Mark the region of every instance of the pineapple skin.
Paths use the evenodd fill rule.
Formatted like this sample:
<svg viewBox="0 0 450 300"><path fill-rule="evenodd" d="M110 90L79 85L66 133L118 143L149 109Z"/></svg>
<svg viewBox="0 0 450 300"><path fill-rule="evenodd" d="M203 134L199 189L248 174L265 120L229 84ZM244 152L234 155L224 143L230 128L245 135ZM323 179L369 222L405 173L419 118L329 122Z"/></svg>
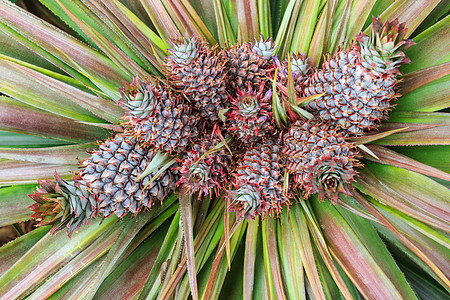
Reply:
<svg viewBox="0 0 450 300"><path fill-rule="evenodd" d="M354 145L345 141L342 133L328 123L324 123L319 120L314 119L307 121L300 120L293 124L283 137L284 141L283 154L286 158L286 167L289 173L293 175L293 180L304 192L304 196L307 197L311 194L318 193L320 201L326 198L337 204L339 193L350 194L351 190L351 184L356 173L354 168L359 166L357 159L357 152Z"/></svg>

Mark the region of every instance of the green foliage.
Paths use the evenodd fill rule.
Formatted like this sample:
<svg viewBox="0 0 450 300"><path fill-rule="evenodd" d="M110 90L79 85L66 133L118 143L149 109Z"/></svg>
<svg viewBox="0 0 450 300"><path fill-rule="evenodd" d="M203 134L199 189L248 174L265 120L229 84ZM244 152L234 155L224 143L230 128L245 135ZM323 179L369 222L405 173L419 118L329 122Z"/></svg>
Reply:
<svg viewBox="0 0 450 300"><path fill-rule="evenodd" d="M116 130L124 111L116 104L120 97L119 89L134 76L163 77L162 63L170 41L181 35L194 35L219 46L271 36L276 41L278 57L282 60L289 53L305 52L316 65L327 55L351 44L355 34L367 29L373 15L405 22L416 44L405 51L412 62L399 70L404 74L397 105L383 123L379 134L355 141L366 149L352 197L341 197L337 206L318 201L317 197L290 199L294 203L277 218L243 220L228 212L226 199L205 197L199 202L184 194L170 196L161 205L134 217L98 219L89 226L84 226L69 239L64 231L51 236L47 227L36 229L0 248L0 295L9 298L47 298L126 299L187 298L216 299L220 298L249 299L336 299L382 298L387 299L446 298L450 289L448 255L450 226L448 145L450 140L448 25L448 6L445 1L375 1L214 0L98 1L40 0L42 10L49 14L36 15L14 4L37 1L0 1L0 178L0 227L30 219L32 200L25 195L36 189L36 178L52 177L55 170L67 177L80 166L76 159L86 157L84 150ZM286 108L275 95L275 114L278 125L283 127ZM163 165L169 160L164 157L153 163ZM282 94L274 81L274 95ZM58 29L40 18L51 21L63 29Z"/></svg>

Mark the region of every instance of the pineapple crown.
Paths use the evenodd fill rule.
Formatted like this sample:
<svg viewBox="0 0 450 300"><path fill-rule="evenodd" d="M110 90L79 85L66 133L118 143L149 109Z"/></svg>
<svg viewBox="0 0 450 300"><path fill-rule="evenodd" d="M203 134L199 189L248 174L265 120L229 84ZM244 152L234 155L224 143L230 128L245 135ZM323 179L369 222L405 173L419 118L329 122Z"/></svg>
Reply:
<svg viewBox="0 0 450 300"><path fill-rule="evenodd" d="M267 60L269 60L273 57L275 53L276 47L272 41L271 42L271 38L264 39L264 35L261 35L259 41L255 39L255 42L252 47L252 51L257 54L261 57Z"/></svg>
<svg viewBox="0 0 450 300"><path fill-rule="evenodd" d="M356 40L359 42L361 49L361 54L363 59L362 63L364 67L370 69L375 76L399 74L398 67L402 64L409 63L410 59L402 52L415 43L410 39L404 39L407 30L404 23L399 24L398 19L396 19L391 22L387 21L383 24L380 18L373 17L372 27L370 37L362 33L356 36Z"/></svg>
<svg viewBox="0 0 450 300"><path fill-rule="evenodd" d="M303 54L299 53L297 54L292 54L289 58L291 62L292 72L293 78L295 79L306 76L311 73L312 69L310 65L312 59ZM287 57L283 63L281 63L276 55L273 59L275 66L278 70L278 81L284 82L287 81L288 75L288 69L289 61Z"/></svg>
<svg viewBox="0 0 450 300"><path fill-rule="evenodd" d="M64 224L60 222L65 212L70 211L70 208L67 207L69 203L66 196L61 190L59 186L47 178L45 181L37 180L40 186L31 194L27 195L36 202L28 208L34 211L34 213L31 217L39 220L38 226L53 225L52 230L52 234L64 228Z"/></svg>
<svg viewBox="0 0 450 300"><path fill-rule="evenodd" d="M125 109L125 117L129 119L133 122L137 122L148 117L155 109L158 102L158 98L160 93L156 87L152 84L151 84L149 80L141 81L137 75L131 83L124 82L124 87L119 89L122 96L118 103L122 107Z"/></svg>
<svg viewBox="0 0 450 300"><path fill-rule="evenodd" d="M182 37L171 43L171 49L166 50L171 54L166 58L170 65L174 66L179 67L187 66L199 56L201 52L206 49L204 42L200 39L195 37L185 38L187 37Z"/></svg>
<svg viewBox="0 0 450 300"><path fill-rule="evenodd" d="M33 218L40 219L38 226L52 225L50 232L54 234L67 227L69 236L83 224L89 223L91 218L97 216L97 210L93 209L91 205L86 201L89 196L87 190L79 190L76 186L78 177L74 175L74 182L68 182L61 178L59 174L55 172L55 177L56 183L48 179L45 181L38 180L40 187L32 194L27 195L37 203L28 207L34 211Z"/></svg>
<svg viewBox="0 0 450 300"><path fill-rule="evenodd" d="M356 174L356 172L353 168L353 163L349 162L347 157L336 157L327 156L320 158L312 171L313 176L313 180L305 183L305 189L314 193L318 191L319 200L327 199L336 204L341 193L348 195L351 195L350 188L351 182Z"/></svg>
<svg viewBox="0 0 450 300"><path fill-rule="evenodd" d="M272 91L270 90L265 93L263 92L265 83L261 83L259 90L255 92L250 86L249 82L247 91L241 91L238 87L238 96L234 98L230 96L233 106L227 115L229 118L231 125L228 130L236 134L243 142L254 142L260 139L264 135L269 134L274 130L272 113L272 107L270 99L272 95Z"/></svg>
<svg viewBox="0 0 450 300"><path fill-rule="evenodd" d="M212 149L213 142L204 142L200 144L195 144L193 148L185 155L183 159L176 159L182 166L177 168L180 179L177 185L183 185L191 194L199 191L200 192L198 196L200 198L202 194L207 195L212 191L213 191L218 195L223 183L227 184L227 166L229 163L228 156L226 152L222 150L216 151L211 151Z"/></svg>
<svg viewBox="0 0 450 300"><path fill-rule="evenodd" d="M306 75L310 73L312 70L311 65L310 67L311 62L311 58L305 56L307 55L300 53L297 54L293 54L291 57L292 73L293 71L294 76ZM285 63L287 66L288 62L286 59Z"/></svg>
<svg viewBox="0 0 450 300"><path fill-rule="evenodd" d="M270 203L264 200L261 194L255 187L251 186L243 186L235 190L228 191L228 196L231 200L231 203L229 207L229 211L237 212L241 215L248 219L254 219L260 215L264 215L270 212Z"/></svg>

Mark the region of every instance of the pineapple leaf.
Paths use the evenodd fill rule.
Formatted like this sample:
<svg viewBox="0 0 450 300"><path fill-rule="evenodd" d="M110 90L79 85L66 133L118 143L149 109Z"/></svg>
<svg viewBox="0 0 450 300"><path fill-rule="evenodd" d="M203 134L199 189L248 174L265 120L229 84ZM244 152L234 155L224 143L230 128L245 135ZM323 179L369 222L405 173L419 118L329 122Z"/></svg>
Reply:
<svg viewBox="0 0 450 300"><path fill-rule="evenodd" d="M228 43L232 44L236 44L236 37L233 30L231 22L226 12L223 2L220 0L214 0L214 11L216 16L217 24L218 29L219 43L221 47L227 47Z"/></svg>
<svg viewBox="0 0 450 300"><path fill-rule="evenodd" d="M291 50L290 42L294 33L294 26L288 24L295 24L295 19L297 21L302 2L296 1L289 1L287 6L285 10L280 24L278 30L277 35L275 40L275 44L278 45L276 52L281 60L287 56Z"/></svg>
<svg viewBox="0 0 450 300"><path fill-rule="evenodd" d="M263 242L266 246L263 250L265 266L266 270L266 279L268 283L269 287L269 294L278 299L286 299L286 295L283 287L282 276L280 268L278 249L277 245L276 236L276 231L277 221L272 218L267 218L266 220L262 220L262 236Z"/></svg>
<svg viewBox="0 0 450 300"><path fill-rule="evenodd" d="M0 22L10 28L14 28L14 31L9 31L13 36L21 41L25 46L29 46L34 49L39 53L47 57L54 63L70 73L74 75L70 68L77 69L77 65L82 67L91 77L107 86L114 87L120 86L121 81L127 77L108 59L93 49L81 43L77 40L67 35L63 34L50 25L40 21L24 11L5 2L0 2L0 15L2 16ZM77 62L76 66L73 63L75 58ZM80 78L80 74L78 74L77 78Z"/></svg>
<svg viewBox="0 0 450 300"><path fill-rule="evenodd" d="M421 163L405 156L397 153L387 148L377 145L367 145L368 149L372 151L376 156L378 160L374 160L371 156L365 155L364 154L365 158L379 163L386 164L397 167L399 167L425 175L443 179L444 180L450 181L450 174L447 173L432 167L426 164Z"/></svg>
<svg viewBox="0 0 450 300"><path fill-rule="evenodd" d="M9 184L14 184L35 183L37 178L39 179L50 178L54 175L55 171L62 174L70 174L70 172L77 172L79 165L75 163L71 165L66 165L48 164L11 160L0 160L0 185ZM66 175L65 178L69 178L69 175Z"/></svg>
<svg viewBox="0 0 450 300"><path fill-rule="evenodd" d="M361 206L365 208L379 220L397 237L429 266L444 283L448 287L450 288L450 281L445 275L433 262L424 252L413 243L411 241L408 237L404 235L384 216L374 207L361 195L357 192L353 190L353 196ZM411 294L415 295L414 294L411 290Z"/></svg>
<svg viewBox="0 0 450 300"><path fill-rule="evenodd" d="M152 160L147 166L143 172L136 180L137 181L141 180L146 176L150 174L156 170L162 167L171 162L171 158L169 154L158 151L154 156Z"/></svg>
<svg viewBox="0 0 450 300"><path fill-rule="evenodd" d="M447 162L450 158L450 154L448 150L447 146L437 145L439 146L419 146L397 147L390 147L390 149L400 154L401 154L425 164L431 166L447 173L450 173L450 166Z"/></svg>
<svg viewBox="0 0 450 300"><path fill-rule="evenodd" d="M228 262L224 260L224 255L223 247L219 247L216 254L209 276L208 282L204 290L202 297L202 299L210 299L217 298L221 292L222 286L226 275L229 270L228 267ZM233 234L231 238L230 245L231 256L233 257L236 253L238 247L244 234L246 226L246 222L238 222L234 224L238 225L236 229L237 234ZM221 243L226 245L227 236L223 235Z"/></svg>
<svg viewBox="0 0 450 300"><path fill-rule="evenodd" d="M2 217L0 220L0 226L5 226L25 221L31 219L32 211L28 207L34 203L34 201L26 195L32 193L35 188L36 184L27 184L25 185L3 186L0 190L0 214ZM0 271L2 268L0 266Z"/></svg>
<svg viewBox="0 0 450 300"><path fill-rule="evenodd" d="M52 139L45 138L43 137L33 136L0 130L0 148L5 147L21 148L22 147L38 147L59 146L63 145L67 143Z"/></svg>
<svg viewBox="0 0 450 300"><path fill-rule="evenodd" d="M368 155L375 159L375 160L379 160L379 159L366 145L360 144L356 146L363 151L363 154Z"/></svg>
<svg viewBox="0 0 450 300"><path fill-rule="evenodd" d="M302 260L296 246L292 231L290 226L288 210L284 209L281 216L280 226L278 226L278 245L280 254L281 266L284 282L289 299L306 299L304 287L304 273L302 264Z"/></svg>
<svg viewBox="0 0 450 300"><path fill-rule="evenodd" d="M418 35L414 39L415 45L407 49L404 53L415 63L403 65L400 69L401 72L405 74L444 63L448 62L450 57L448 50L444 45L448 45L450 42L450 37L448 33L448 28L450 21L450 16L448 16L443 19Z"/></svg>
<svg viewBox="0 0 450 300"><path fill-rule="evenodd" d="M90 107L96 102L97 97L62 82L10 61L0 58L0 67L2 71L0 74L0 88L3 93L35 107L42 108L52 113L77 120L92 122L99 121L96 117L86 112L81 106ZM116 117L120 116L121 109L114 108L118 113ZM21 89L16 88L17 82L21 82ZM102 102L105 102L102 98Z"/></svg>
<svg viewBox="0 0 450 300"><path fill-rule="evenodd" d="M164 281L164 277L167 276L168 268L168 263L171 258L171 253L173 252L176 242L177 234L179 230L180 214L179 209L173 219L162 244L159 251L146 282L139 296L139 300L143 300L148 298L151 294L150 293L155 289L155 285L158 285L158 280L160 285ZM161 270L166 270L161 273L160 275Z"/></svg>
<svg viewBox="0 0 450 300"><path fill-rule="evenodd" d="M54 274L34 292L32 293L32 297L41 298L47 298L49 297L58 290L59 286L63 285L84 269L97 260L110 250L121 227L115 226L100 236L81 253L73 257L71 261L66 264Z"/></svg>
<svg viewBox="0 0 450 300"><path fill-rule="evenodd" d="M88 148L92 148L95 143L89 143L85 144L80 144L74 145L39 148L0 148L0 158L4 158L14 160L19 160L39 163L56 164L64 165L76 163L76 159L83 159L88 157L86 150Z"/></svg>
<svg viewBox="0 0 450 300"><path fill-rule="evenodd" d="M277 85L276 81L277 77L277 70L276 68L275 73L273 78L272 93L272 103L273 115L276 126L281 129L287 123L287 119L286 108L285 108L283 103L281 103L280 99L277 93Z"/></svg>
<svg viewBox="0 0 450 300"><path fill-rule="evenodd" d="M414 261L414 264L409 263L409 266L419 265L423 274L428 274L432 278L438 282L447 292L447 295L450 289L418 256L410 249L401 242L398 237L383 225L374 225L377 229L386 239L391 245L390 250L395 254L396 250L401 252L400 257L396 257L397 261L401 261L401 257L407 257L409 260ZM448 247L443 247L435 243L431 244L429 239L427 240L422 237L419 232L414 232L414 233L410 231L415 240L416 244L425 252L435 259L438 259L443 262L448 261ZM441 265L445 267L445 263ZM435 287L439 287L439 286L435 284ZM448 270L446 270L446 271L448 275Z"/></svg>
<svg viewBox="0 0 450 300"><path fill-rule="evenodd" d="M99 236L105 232L116 222L117 218L113 217L107 219L99 226L100 220L95 220L91 226L86 226L80 229L79 232L70 239L65 231L61 231L54 235L48 234L42 238L5 273L0 279L0 293L7 298L22 297L34 290L38 286L50 275L62 266L67 263L80 253L95 241ZM29 268L33 268L36 272L29 273ZM27 280L23 281L24 277Z"/></svg>
<svg viewBox="0 0 450 300"><path fill-rule="evenodd" d="M194 300L198 299L197 279L197 275L195 262L194 257L194 246L193 229L193 225L191 205L191 197L188 191L180 189L179 195L180 201L180 212L181 220L183 224L183 232L184 240L186 244L185 251L186 251L185 256L187 259L187 265L191 295Z"/></svg>
<svg viewBox="0 0 450 300"><path fill-rule="evenodd" d="M398 298L417 299L414 293L411 289L379 237L369 222L361 218L323 202L311 201L311 204L316 217L321 228L328 228L323 233L329 247L330 251L353 282L364 297L369 298L372 296L387 298Z"/></svg>
<svg viewBox="0 0 450 300"><path fill-rule="evenodd" d="M38 228L4 245L0 249L0 277L9 269L24 255L50 230L50 226Z"/></svg>
<svg viewBox="0 0 450 300"><path fill-rule="evenodd" d="M144 187L145 190L154 180L155 180L169 168L174 164L176 163L176 159L175 158L171 160L163 165L152 177L149 181ZM136 180L140 180L141 176Z"/></svg>
<svg viewBox="0 0 450 300"><path fill-rule="evenodd" d="M400 93L404 96L416 90L421 87L430 83L445 76L450 74L450 62L446 62L441 64L419 70L405 74L402 78L400 89Z"/></svg>
<svg viewBox="0 0 450 300"><path fill-rule="evenodd" d="M325 299L324 291L321 283L313 250L311 237L307 227L307 220L303 210L301 210L300 206L294 204L291 208L291 212L290 225L295 242L302 261L303 266L305 270L306 276L311 286L312 292L314 296L318 299Z"/></svg>
<svg viewBox="0 0 450 300"><path fill-rule="evenodd" d="M365 169L360 172L360 177L355 184L360 190L390 206L394 207L404 213L432 226L446 231L450 231L450 220L446 212L446 208L450 194L450 190L431 179L423 175L400 168L384 165L372 163L367 161ZM418 181L423 184L427 184L426 187L417 185Z"/></svg>
<svg viewBox="0 0 450 300"><path fill-rule="evenodd" d="M263 37L267 38L272 36L271 15L271 10L270 1L266 0L258 0L257 2L258 18L259 26L259 30Z"/></svg>
<svg viewBox="0 0 450 300"><path fill-rule="evenodd" d="M379 4L374 0L368 1L357 1L353 3L350 16L349 17L349 21L345 44L348 45L354 37L354 36L362 31L366 20L370 20L371 10L375 4Z"/></svg>
<svg viewBox="0 0 450 300"><path fill-rule="evenodd" d="M139 231L149 220L152 216L149 212L138 214L134 219L132 223L129 215L124 217L125 219L122 226L115 226L119 228L117 234L111 235L113 242L111 248L101 266L97 271L97 275L91 286L88 297L92 297L97 291L101 284L112 271L117 268L121 261L122 256L125 251L128 251L127 247Z"/></svg>
<svg viewBox="0 0 450 300"><path fill-rule="evenodd" d="M252 295L254 290L255 272L255 268L257 248L259 225L259 219L258 217L253 220L248 221L247 231L245 241L244 267L243 268L243 289L244 299L253 299Z"/></svg>
<svg viewBox="0 0 450 300"><path fill-rule="evenodd" d="M257 0L236 0L237 13L238 25L241 30L242 40L247 41L253 40L258 38L260 34L259 27L259 20L258 15Z"/></svg>
<svg viewBox="0 0 450 300"><path fill-rule="evenodd" d="M32 107L9 98L0 96L0 129L19 133L23 133L40 136L53 138L69 142L88 142L105 136L107 131L101 128L96 127L79 123L67 118L49 113L39 109Z"/></svg>
<svg viewBox="0 0 450 300"><path fill-rule="evenodd" d="M414 111L431 112L441 110L450 107L450 86L449 88L450 74L443 77L433 81L415 90L400 98L397 102L396 110L405 110Z"/></svg>
<svg viewBox="0 0 450 300"><path fill-rule="evenodd" d="M403 128L398 128L374 134L356 137L350 137L346 138L347 141L360 145L369 143L378 140L396 133L399 132L407 130L410 127L401 127Z"/></svg>
<svg viewBox="0 0 450 300"><path fill-rule="evenodd" d="M399 112L394 114L390 120L380 127L380 130L391 130L400 127L409 127L409 129L402 132L399 132L375 141L374 143L382 145L448 145L450 141L449 133L450 134L449 125L450 119L447 113L434 113L412 112Z"/></svg>
<svg viewBox="0 0 450 300"><path fill-rule="evenodd" d="M380 18L384 20L392 20L398 17L400 22L406 22L406 26L408 30L404 38L408 38L426 17L440 1L438 0L430 0L426 2L418 2L411 0L399 0L394 2L381 14Z"/></svg>
<svg viewBox="0 0 450 300"><path fill-rule="evenodd" d="M164 239L169 228L167 226L171 223L160 226L154 226L154 232L151 233L151 238L147 239L136 249L105 279L95 295L96 298L115 298L124 299L128 297L137 297L145 281L141 279L144 278L150 273L156 262L155 260L161 248ZM122 282L133 282L136 284L128 285L124 288L120 283Z"/></svg>

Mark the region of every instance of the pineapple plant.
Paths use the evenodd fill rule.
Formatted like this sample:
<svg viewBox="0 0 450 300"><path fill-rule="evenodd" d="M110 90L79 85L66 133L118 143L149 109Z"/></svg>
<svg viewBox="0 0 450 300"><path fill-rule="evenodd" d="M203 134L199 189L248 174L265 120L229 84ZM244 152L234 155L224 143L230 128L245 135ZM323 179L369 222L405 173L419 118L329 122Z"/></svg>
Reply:
<svg viewBox="0 0 450 300"><path fill-rule="evenodd" d="M103 298L284 299L288 298L445 299L450 288L448 265L448 165L448 114L446 30L449 21L443 1L364 2L270 1L124 1L14 1L0 0L0 165L0 224L7 227L37 217L40 226L0 248L0 298L79 299ZM328 103L348 113L355 109L362 119L338 115ZM365 107L353 107L352 92Z"/></svg>

